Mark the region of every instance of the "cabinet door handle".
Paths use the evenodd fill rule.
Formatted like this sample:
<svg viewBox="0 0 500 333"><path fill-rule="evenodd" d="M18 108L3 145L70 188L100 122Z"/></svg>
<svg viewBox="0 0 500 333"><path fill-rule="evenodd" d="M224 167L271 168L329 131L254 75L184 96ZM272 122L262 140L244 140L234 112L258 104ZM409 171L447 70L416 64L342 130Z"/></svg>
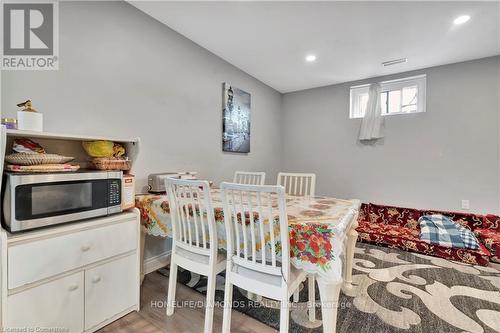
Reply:
<svg viewBox="0 0 500 333"><path fill-rule="evenodd" d="M81 246L81 250L82 252L86 252L90 250L91 246L92 245L86 244Z"/></svg>
<svg viewBox="0 0 500 333"><path fill-rule="evenodd" d="M97 283L101 281L101 277L99 276L95 276L92 278L92 282L95 283Z"/></svg>
<svg viewBox="0 0 500 333"><path fill-rule="evenodd" d="M68 289L69 291L73 291L77 289L78 289L78 285L71 285Z"/></svg>

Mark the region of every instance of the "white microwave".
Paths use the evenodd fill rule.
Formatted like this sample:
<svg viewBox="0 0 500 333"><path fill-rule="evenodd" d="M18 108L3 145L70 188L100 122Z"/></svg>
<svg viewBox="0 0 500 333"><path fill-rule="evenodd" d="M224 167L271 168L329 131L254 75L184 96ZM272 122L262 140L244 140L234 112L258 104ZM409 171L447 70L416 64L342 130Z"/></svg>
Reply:
<svg viewBox="0 0 500 333"><path fill-rule="evenodd" d="M2 194L3 198L3 217L2 222L5 228L11 232L15 232L75 221L122 212L121 201L122 171L93 171L85 170L80 172L70 173L21 174L5 172L4 177Z"/></svg>

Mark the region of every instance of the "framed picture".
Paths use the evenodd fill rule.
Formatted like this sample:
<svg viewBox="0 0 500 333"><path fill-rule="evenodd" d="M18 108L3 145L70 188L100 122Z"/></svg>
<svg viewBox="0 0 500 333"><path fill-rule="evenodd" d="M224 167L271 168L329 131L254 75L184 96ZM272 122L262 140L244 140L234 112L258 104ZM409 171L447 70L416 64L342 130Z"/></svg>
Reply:
<svg viewBox="0 0 500 333"><path fill-rule="evenodd" d="M250 131L251 123L250 119L251 103L251 96L250 94L227 83L223 83L223 151L227 152L244 153L250 153Z"/></svg>

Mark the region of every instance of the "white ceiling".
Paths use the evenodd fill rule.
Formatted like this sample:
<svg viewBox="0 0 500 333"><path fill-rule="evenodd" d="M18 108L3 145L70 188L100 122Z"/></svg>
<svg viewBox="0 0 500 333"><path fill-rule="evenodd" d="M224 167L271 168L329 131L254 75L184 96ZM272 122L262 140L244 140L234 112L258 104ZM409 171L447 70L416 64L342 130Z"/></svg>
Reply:
<svg viewBox="0 0 500 333"><path fill-rule="evenodd" d="M282 93L332 84L490 56L500 54L500 2L198 2L134 1L133 5L181 34ZM453 19L462 14L471 15L470 21L458 27L453 24ZM384 68L380 62L408 57L408 62ZM317 62L307 64L303 59L310 53L317 55Z"/></svg>

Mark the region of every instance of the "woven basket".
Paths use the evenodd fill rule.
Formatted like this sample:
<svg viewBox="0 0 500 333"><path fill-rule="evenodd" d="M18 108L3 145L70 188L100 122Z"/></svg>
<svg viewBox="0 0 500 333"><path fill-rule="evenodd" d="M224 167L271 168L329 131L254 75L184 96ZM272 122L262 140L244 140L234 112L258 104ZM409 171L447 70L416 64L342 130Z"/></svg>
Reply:
<svg viewBox="0 0 500 333"><path fill-rule="evenodd" d="M92 168L100 170L124 170L122 171L130 170L131 166L131 160L127 160L119 158L94 158L91 162L90 164Z"/></svg>
<svg viewBox="0 0 500 333"><path fill-rule="evenodd" d="M22 165L26 166L30 165L53 164L61 164L66 163L73 160L73 157L69 157L63 156L56 154L51 154L29 153L15 153L8 155L4 158L8 163L16 165Z"/></svg>

